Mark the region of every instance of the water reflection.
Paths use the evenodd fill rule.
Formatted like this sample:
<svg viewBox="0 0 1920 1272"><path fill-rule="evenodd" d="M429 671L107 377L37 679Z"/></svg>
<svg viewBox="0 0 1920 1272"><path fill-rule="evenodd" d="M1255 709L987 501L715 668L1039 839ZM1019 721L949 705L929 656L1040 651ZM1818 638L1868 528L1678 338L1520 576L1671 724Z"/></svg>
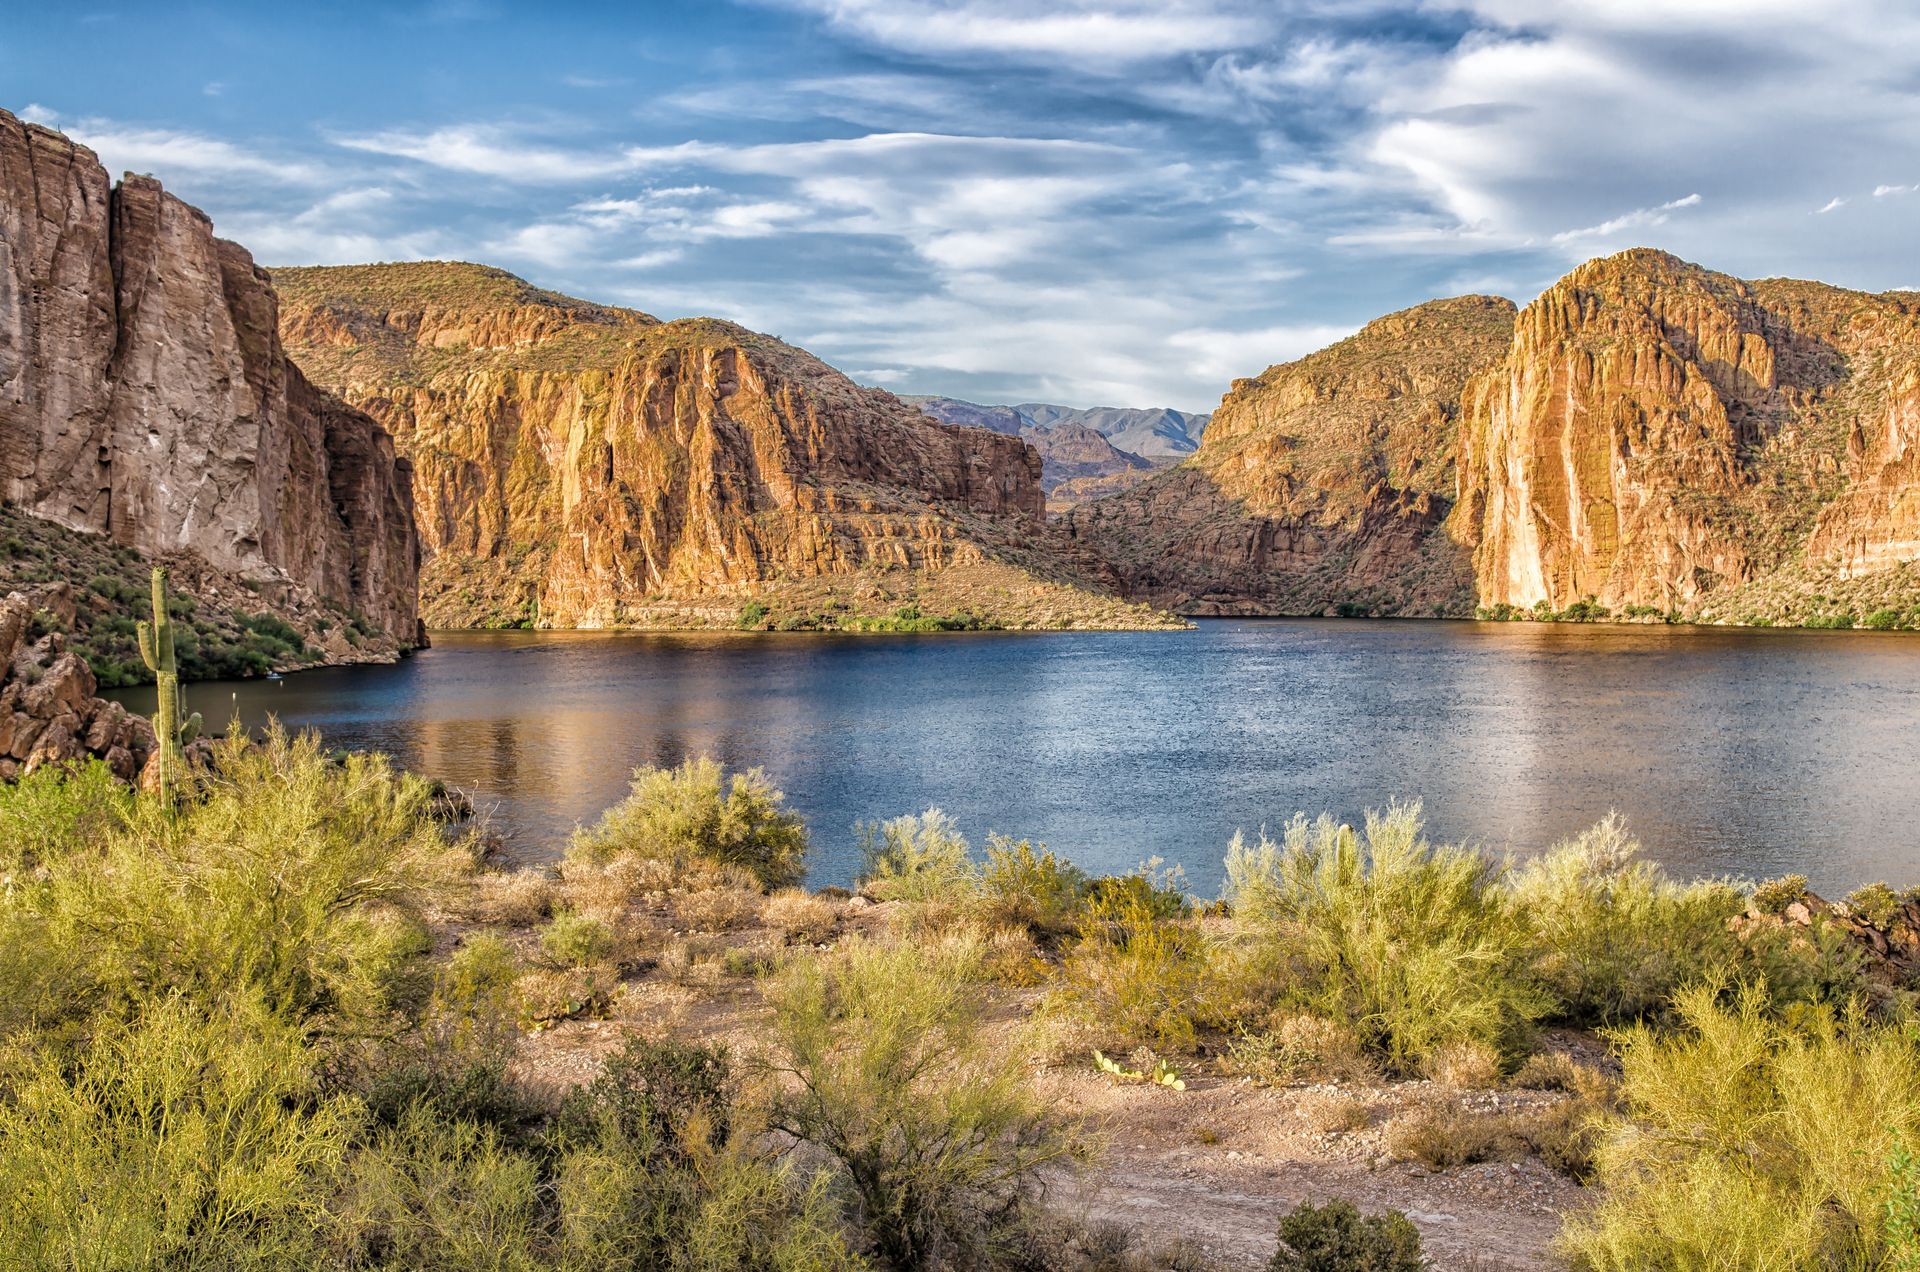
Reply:
<svg viewBox="0 0 1920 1272"><path fill-rule="evenodd" d="M1897 883L1920 881L1914 854L1920 792L1911 764L1920 727L1920 639L1898 635L1471 624L1215 621L1195 633L896 637L549 634L443 634L433 649L395 667L312 671L281 682L190 686L192 705L216 721L236 709L250 726L271 712L345 746L377 748L473 791L517 855L533 860L554 854L571 828L623 795L632 766L709 753L731 768L763 764L807 817L816 837L815 882L845 882L854 870L852 822L941 805L978 840L989 828L1045 840L1093 870L1126 869L1150 854L1183 863L1201 890L1217 888L1222 845L1236 826L1278 825L1298 809L1352 818L1391 797L1423 799L1437 835L1533 849L1619 808L1659 857L1690 873L1770 874L1797 868L1828 889L1883 876Z"/></svg>

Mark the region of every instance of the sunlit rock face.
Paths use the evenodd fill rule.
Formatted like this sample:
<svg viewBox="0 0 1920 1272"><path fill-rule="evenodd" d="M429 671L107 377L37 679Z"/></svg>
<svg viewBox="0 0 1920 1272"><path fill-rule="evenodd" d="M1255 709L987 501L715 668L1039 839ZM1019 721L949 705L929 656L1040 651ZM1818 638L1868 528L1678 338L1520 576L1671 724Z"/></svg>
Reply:
<svg viewBox="0 0 1920 1272"><path fill-rule="evenodd" d="M1117 496L1079 505L1065 517L1064 531L1106 565L1110 579L1129 593L1192 613L1320 613L1329 609L1397 613L1455 613L1472 610L1471 540L1453 520L1464 399L1474 378L1498 363L1511 338L1514 306L1496 297L1467 297L1430 303L1378 319L1347 340L1234 385L1208 423L1196 457Z"/></svg>
<svg viewBox="0 0 1920 1272"><path fill-rule="evenodd" d="M1045 519L1040 457L1020 438L935 422L885 391L860 387L806 352L724 321L696 319L668 322L543 291L496 269L438 263L277 270L283 336L308 373L384 422L414 461L420 526L427 551L423 604L431 622L460 625L530 622L545 626L644 625L661 606L710 603L727 616L747 597L794 579L864 576L922 577L1027 550Z"/></svg>
<svg viewBox="0 0 1920 1272"><path fill-rule="evenodd" d="M273 288L241 246L215 238L207 216L167 193L152 178L131 176L115 187L92 151L0 111L0 494L25 511L154 555L189 551L223 572L291 584L353 610L394 639L411 641L415 635L418 557L408 468L376 421L312 386L282 352Z"/></svg>
<svg viewBox="0 0 1920 1272"><path fill-rule="evenodd" d="M1872 295L1792 280L1740 281L1651 250L1637 250L1584 264L1517 313L1487 297L1435 302L1373 323L1352 339L1233 386L1194 460L1121 496L1077 508L1069 522L1123 590L1195 612L1471 613L1479 605L1563 610L1589 597L1616 613L1631 608L1740 622L1803 617L1831 590L1899 607L1920 600L1909 564L1920 552L1920 469L1913 449L1920 420L1920 308L1911 294Z"/></svg>

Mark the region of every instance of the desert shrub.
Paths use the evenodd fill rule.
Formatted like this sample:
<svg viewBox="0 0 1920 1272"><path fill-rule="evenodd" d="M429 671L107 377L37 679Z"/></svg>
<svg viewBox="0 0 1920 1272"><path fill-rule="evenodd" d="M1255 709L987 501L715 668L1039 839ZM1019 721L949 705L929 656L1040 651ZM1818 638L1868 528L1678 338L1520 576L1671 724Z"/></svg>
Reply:
<svg viewBox="0 0 1920 1272"><path fill-rule="evenodd" d="M690 930L704 932L722 932L741 926L759 913L763 898L757 890L737 887L714 887L676 895L673 904L675 914Z"/></svg>
<svg viewBox="0 0 1920 1272"><path fill-rule="evenodd" d="M565 1143L588 1143L609 1126L625 1142L663 1160L681 1164L725 1141L731 1133L733 1099L731 1062L724 1046L690 1043L669 1037L653 1038L630 1034L592 1082L571 1092L561 1107L555 1134Z"/></svg>
<svg viewBox="0 0 1920 1272"><path fill-rule="evenodd" d="M1062 962L1059 989L1051 1001L1055 1008L1074 1014L1119 1040L1173 1049L1191 1049L1202 1026L1213 1021L1210 945L1204 932L1191 920L1165 918L1153 901L1137 889L1119 889L1105 896L1091 895L1082 910L1076 939Z"/></svg>
<svg viewBox="0 0 1920 1272"><path fill-rule="evenodd" d="M1573 1099L1513 1118L1513 1130L1548 1167L1580 1184L1592 1179L1596 1151L1601 1141L1606 1123L1606 1109L1588 1099Z"/></svg>
<svg viewBox="0 0 1920 1272"><path fill-rule="evenodd" d="M444 1119L431 1105L416 1105L405 1113L396 1127L378 1132L351 1160L342 1186L328 1210L325 1232L339 1262L348 1266L450 1272L478 1269L494 1272L528 1272L540 1266L539 1165L530 1154L514 1150L493 1128Z"/></svg>
<svg viewBox="0 0 1920 1272"><path fill-rule="evenodd" d="M1883 1211L1882 1229L1887 1243L1887 1267L1894 1272L1920 1272L1920 1159L1910 1150L1906 1137L1897 1135L1889 1158L1890 1192Z"/></svg>
<svg viewBox="0 0 1920 1272"><path fill-rule="evenodd" d="M302 1267L311 1253L309 1235L356 1122L353 1100L321 1097L301 1033L250 996L206 1008L172 996L155 1000L121 1021L103 1018L70 1069L53 1052L44 1052L10 1084L9 1098L0 1101L0 1247L11 1267Z"/></svg>
<svg viewBox="0 0 1920 1272"><path fill-rule="evenodd" d="M213 766L196 780L194 796L172 813L155 798L132 802L125 825L86 853L68 853L37 890L0 902L0 945L29 926L44 945L79 957L85 994L75 994L67 1010L179 990L202 1002L232 991L255 989L274 1012L331 1033L355 1033L385 1011L430 947L416 912L425 899L471 866L470 850L449 847L429 813L429 784L394 771L381 756L351 755L335 762L311 734L292 739L276 728L257 744L235 734L219 744ZM15 983L0 988L32 997L32 988Z"/></svg>
<svg viewBox="0 0 1920 1272"><path fill-rule="evenodd" d="M1385 1140L1388 1153L1397 1160L1417 1162L1432 1171L1440 1171L1491 1160L1501 1160L1520 1155L1529 1147L1511 1119L1502 1114L1469 1110L1453 1097L1429 1100L1394 1117L1386 1126Z"/></svg>
<svg viewBox="0 0 1920 1272"><path fill-rule="evenodd" d="M906 815L883 822L863 823L855 827L862 856L862 868L858 883L861 890L879 900L922 902L954 899L970 893L978 877L967 842L951 818L935 807L920 815Z"/></svg>
<svg viewBox="0 0 1920 1272"><path fill-rule="evenodd" d="M1510 879L1514 913L1525 929L1532 975L1556 1000L1555 1014L1580 1024L1619 1024L1661 1009L1677 989L1733 962L1740 950L1727 921L1744 910L1744 899L1733 885L1714 881L1681 884L1638 856L1640 847L1616 815L1611 814L1596 826L1525 864Z"/></svg>
<svg viewBox="0 0 1920 1272"><path fill-rule="evenodd" d="M1335 1091L1314 1091L1302 1096L1297 1107L1300 1118L1311 1130L1321 1133L1350 1132L1364 1129L1370 1122L1371 1106L1367 1100Z"/></svg>
<svg viewBox="0 0 1920 1272"><path fill-rule="evenodd" d="M848 943L832 956L795 965L770 995L775 1012L776 1070L792 1079L776 1101L774 1125L828 1155L854 1201L854 1216L880 1260L895 1268L919 1268L947 1258L966 1265L1001 1241L1036 1186L1040 1168L1068 1158L1073 1142L1026 1088L1019 1066L989 1054L977 953L958 943L932 948Z"/></svg>
<svg viewBox="0 0 1920 1272"><path fill-rule="evenodd" d="M1277 845L1263 834L1253 846L1236 834L1227 857L1230 905L1242 936L1282 948L1298 979L1292 996L1319 1015L1352 1020L1364 1039L1398 1069L1411 1070L1443 1044L1469 1039L1502 1050L1510 1049L1548 1004L1520 970L1523 935L1512 919L1499 885L1502 873L1499 865L1471 848L1431 846L1421 835L1419 805L1394 805L1384 814L1368 813L1364 837L1324 816L1314 823L1296 816Z"/></svg>
<svg viewBox="0 0 1920 1272"><path fill-rule="evenodd" d="M1279 1222L1279 1248L1268 1266L1270 1272L1420 1272L1428 1266L1420 1251L1419 1232L1405 1214L1394 1209L1377 1216L1364 1216L1351 1202L1337 1199L1318 1207L1304 1202Z"/></svg>
<svg viewBox="0 0 1920 1272"><path fill-rule="evenodd" d="M524 869L510 872L487 871L476 874L469 887L452 898L450 908L463 917L480 922L511 927L532 927L551 914L554 901L555 883L545 870Z"/></svg>
<svg viewBox="0 0 1920 1272"><path fill-rule="evenodd" d="M758 768L727 776L717 763L703 757L688 760L676 769L637 768L629 797L606 812L597 826L577 832L569 849L569 858L600 866L626 855L663 860L680 872L699 863L738 866L752 873L764 889L795 885L803 875L807 836L802 819L784 807L784 796Z"/></svg>
<svg viewBox="0 0 1920 1272"><path fill-rule="evenodd" d="M76 853L97 853L114 833L124 826L132 808L132 793L99 760L67 766L43 766L11 783L0 783L0 882L3 887L25 872Z"/></svg>
<svg viewBox="0 0 1920 1272"><path fill-rule="evenodd" d="M615 933L606 923L596 918L574 911L560 911L540 932L540 945L546 957L559 967L583 967L606 960L613 952L616 942Z"/></svg>
<svg viewBox="0 0 1920 1272"><path fill-rule="evenodd" d="M1850 893L1846 899L1848 906L1871 926L1884 929L1891 923L1901 902L1898 894L1884 882L1875 882L1861 887Z"/></svg>
<svg viewBox="0 0 1920 1272"><path fill-rule="evenodd" d="M415 1104L432 1105L436 1116L518 1132L535 1119L532 1103L508 1076L521 1004L518 982L520 971L511 947L497 936L483 933L468 937L437 970L432 995L416 1031L365 1049L357 1084L375 1121L396 1126Z"/></svg>
<svg viewBox="0 0 1920 1272"><path fill-rule="evenodd" d="M1223 1058L1226 1070L1270 1086L1317 1081L1370 1081L1379 1076L1358 1035L1347 1025L1300 1012L1280 1015L1271 1028L1260 1032L1243 1032L1234 1039Z"/></svg>
<svg viewBox="0 0 1920 1272"><path fill-rule="evenodd" d="M979 875L978 911L982 921L993 927L1022 927L1040 939L1059 937L1072 929L1075 915L1090 885L1085 873L1041 845L1038 849L1029 841L990 835L984 868Z"/></svg>
<svg viewBox="0 0 1920 1272"><path fill-rule="evenodd" d="M1459 1039L1441 1045L1425 1057L1422 1068L1426 1076L1442 1085L1460 1089L1485 1089L1497 1085L1502 1075L1501 1055L1484 1043L1471 1039Z"/></svg>
<svg viewBox="0 0 1920 1272"><path fill-rule="evenodd" d="M1760 914L1780 915L1788 906L1803 899L1808 892L1809 882L1805 875L1790 874L1774 879L1763 881L1754 887L1751 896L1752 905Z"/></svg>
<svg viewBox="0 0 1920 1272"><path fill-rule="evenodd" d="M831 939L837 927L839 909L831 900L796 889L787 889L770 896L761 908L761 917L767 925L779 931L788 940L820 945Z"/></svg>
<svg viewBox="0 0 1920 1272"><path fill-rule="evenodd" d="M1920 1130L1920 1041L1908 1030L1815 1005L1793 1013L1793 1024L1771 1011L1766 989L1750 984L1731 990L1709 982L1681 991L1676 1000L1677 1029L1666 1032L1638 1025L1618 1035L1627 1118L1615 1122L1593 1156L1601 1202L1569 1223L1563 1238L1569 1254L1596 1270L1660 1267L1765 1267L1791 1269L1881 1266L1888 1255L1884 1217L1896 1183L1888 1164L1898 1142Z"/></svg>

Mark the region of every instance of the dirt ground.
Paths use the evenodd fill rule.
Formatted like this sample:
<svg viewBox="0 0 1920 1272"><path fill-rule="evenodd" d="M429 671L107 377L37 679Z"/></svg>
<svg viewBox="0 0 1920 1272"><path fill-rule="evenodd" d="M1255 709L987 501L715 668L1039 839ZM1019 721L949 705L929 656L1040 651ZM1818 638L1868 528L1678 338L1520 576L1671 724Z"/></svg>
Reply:
<svg viewBox="0 0 1920 1272"><path fill-rule="evenodd" d="M1186 1091L1112 1078L1095 1070L1088 1051L1063 1051L1034 1074L1039 1091L1066 1115L1080 1121L1095 1148L1090 1166L1049 1180L1050 1202L1089 1220L1121 1224L1139 1234L1140 1248L1185 1247L1198 1265L1230 1272L1263 1269L1276 1248L1278 1218L1301 1202L1346 1198L1368 1212L1399 1208L1417 1224L1434 1268L1510 1272L1562 1266L1551 1250L1564 1213L1583 1205L1584 1190L1531 1155L1434 1172L1389 1152L1386 1130L1395 1116L1438 1100L1455 1101L1474 1111L1523 1113L1566 1098L1554 1093L1505 1089L1458 1092L1424 1081L1324 1084L1276 1089L1206 1072L1204 1062L1182 1067ZM521 1081L552 1094L592 1079L630 1031L726 1042L739 1055L765 1049L769 1020L756 976L727 974L718 956L689 965L667 962L626 977L604 1018L568 1020L523 1037L515 1067ZM1364 1123L1349 1130L1317 1130L1307 1107L1334 1099L1364 1106ZM781 934L751 927L699 939L707 950L778 948ZM856 904L844 912L838 934L885 929L888 907ZM1004 990L995 1008L1011 1030L1033 1008L1033 994ZM665 940L675 939L672 914L663 905L654 918ZM514 937L533 951L531 932Z"/></svg>

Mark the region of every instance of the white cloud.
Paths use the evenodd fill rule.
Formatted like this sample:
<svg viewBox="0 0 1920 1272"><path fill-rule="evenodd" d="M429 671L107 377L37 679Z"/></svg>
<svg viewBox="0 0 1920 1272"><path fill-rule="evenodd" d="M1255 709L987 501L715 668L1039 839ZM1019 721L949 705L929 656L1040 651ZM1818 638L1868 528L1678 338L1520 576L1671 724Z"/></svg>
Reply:
<svg viewBox="0 0 1920 1272"><path fill-rule="evenodd" d="M1845 197L1835 196L1822 206L1816 210L1815 215L1823 215L1834 211L1846 205L1848 201Z"/></svg>
<svg viewBox="0 0 1920 1272"><path fill-rule="evenodd" d="M317 184L325 178L325 171L319 166L295 160L275 158L222 139L188 131L135 126L95 117L69 117L44 106L32 105L25 109L26 118L57 128L73 140L94 150L110 173L128 171L154 174L163 178L181 174L303 185Z"/></svg>
<svg viewBox="0 0 1920 1272"><path fill-rule="evenodd" d="M1262 40L1273 30L1277 16L1272 5L1255 2L1233 4L1206 0L776 0L789 7L815 13L834 26L880 45L922 55L988 55L1098 63L1155 60L1236 47Z"/></svg>
<svg viewBox="0 0 1920 1272"><path fill-rule="evenodd" d="M354 150L413 160L449 170L524 183L567 183L604 177L630 170L634 165L625 155L553 148L519 140L511 130L487 125L465 125L440 128L423 134L394 131L336 138L338 145Z"/></svg>
<svg viewBox="0 0 1920 1272"><path fill-rule="evenodd" d="M1875 187L1873 195L1876 199L1907 194L1920 189L1920 185L1893 185L1883 184Z"/></svg>
<svg viewBox="0 0 1920 1272"><path fill-rule="evenodd" d="M1694 207L1702 203L1702 196L1696 192L1655 206L1638 209L1609 219L1594 225L1560 232L1551 237L1554 243L1565 243L1581 240L1614 238L1621 230L1650 228L1666 224L1674 211Z"/></svg>

